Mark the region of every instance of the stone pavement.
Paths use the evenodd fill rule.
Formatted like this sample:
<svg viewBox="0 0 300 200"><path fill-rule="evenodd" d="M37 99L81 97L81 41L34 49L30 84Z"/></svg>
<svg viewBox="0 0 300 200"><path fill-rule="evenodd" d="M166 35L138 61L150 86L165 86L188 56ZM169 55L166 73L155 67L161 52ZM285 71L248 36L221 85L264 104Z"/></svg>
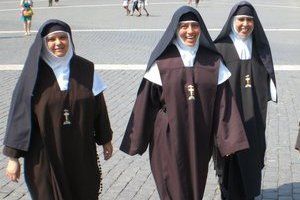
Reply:
<svg viewBox="0 0 300 200"><path fill-rule="evenodd" d="M102 154L100 157L102 165L103 175L103 192L100 199L110 200L114 199L119 200L139 200L150 199L154 200L159 199L150 169L149 164L149 159L147 151L143 156L137 156L131 157L118 150L134 101L134 100L143 72L136 70L122 70L118 71L108 70L97 71L104 79L108 85L108 89L105 93L109 114L114 132L113 144L115 148L113 157L108 161L104 161ZM269 108L267 124L267 142L266 165L263 172L262 194L258 199L267 200L276 199L285 200L300 199L300 153L294 150L294 144L296 140L297 132L297 123L300 118L300 94L299 90L300 80L300 71L286 72L288 71L277 71L279 104L270 103ZM0 122L0 137L2 142L4 133L11 92L19 75L19 71L1 71L0 76L0 81L1 85L0 94L1 101L0 108L1 115ZM30 199L23 178L17 183L13 183L8 181L5 176L6 159L1 154L0 159L0 198L12 200L19 199ZM219 194L213 169L211 165L204 199L209 200L219 200ZM99 147L97 152L102 153L102 149Z"/></svg>
<svg viewBox="0 0 300 200"><path fill-rule="evenodd" d="M109 70L109 64L145 64L151 51L163 32L172 14L176 8L184 4L184 0L163 1L159 0L151 0L148 9L151 15L147 18L128 17L124 16L125 11L121 7L120 0L60 0L59 6L48 9L46 0L35 0L35 12L33 30L37 30L38 25L48 18L57 18L65 20L74 28L74 40L77 53L93 61L97 64L107 64L107 70L97 70L108 85L105 95L114 134L113 143L115 149L113 157L108 161L104 161L102 156L100 156L103 174L103 191L100 199L109 200L144 200L148 199L155 200L159 199L150 169L148 153L147 152L142 156L131 157L118 150L135 98L137 90L144 72L140 70L119 70ZM294 150L300 116L300 70L296 71L276 71L278 88L279 102L269 104L267 123L267 148L265 166L263 173L262 195L256 199L263 200L300 200L300 153ZM259 0L252 0L265 27L271 31L267 31L276 65L300 65L299 15L300 5L299 0L267 0L263 2ZM34 37L24 37L21 31L21 24L16 19L16 0L0 0L0 63L3 68L7 65L24 63L28 49ZM200 5L199 9L213 37L218 33L229 11L235 0L204 0ZM2 71L0 73L0 142L2 145L11 95L20 71L11 70ZM24 180L23 174L19 183L9 182L5 176L7 160L0 152L0 199L15 200L20 199L25 200L30 199ZM204 199L209 200L219 200L219 191L211 164ZM98 153L102 154L102 148L98 147ZM135 32L128 29L140 29ZM154 29L149 31L143 29Z"/></svg>

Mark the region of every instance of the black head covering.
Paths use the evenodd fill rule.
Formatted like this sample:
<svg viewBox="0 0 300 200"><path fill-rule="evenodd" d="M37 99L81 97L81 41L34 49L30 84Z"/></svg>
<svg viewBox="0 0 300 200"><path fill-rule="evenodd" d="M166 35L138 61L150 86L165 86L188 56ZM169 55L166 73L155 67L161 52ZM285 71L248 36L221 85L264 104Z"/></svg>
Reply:
<svg viewBox="0 0 300 200"><path fill-rule="evenodd" d="M258 17L256 12L254 8L249 2L245 1L242 1L236 4L235 4L231 11L227 20L222 30L214 42L217 43L222 40L229 36L229 35L232 30L232 25L233 17L237 15L238 14L243 14L243 15L251 13L253 13L249 16L252 16L254 20L254 28L252 33L254 46L256 47L255 51L256 50L268 73L271 78L276 86L276 83L273 63L272 56L269 43L263 28Z"/></svg>
<svg viewBox="0 0 300 200"><path fill-rule="evenodd" d="M189 6L182 6L175 12L167 28L162 37L156 46L151 54L150 58L148 62L146 71L148 71L153 64L157 59L166 49L172 42L174 38L175 36L176 38L176 32L180 21L189 20L191 20L198 21L200 26L201 32L199 40L199 46L201 46L208 49L217 54L219 54L215 47L209 34L202 18L197 10Z"/></svg>
<svg viewBox="0 0 300 200"><path fill-rule="evenodd" d="M234 16L238 15L242 15L253 16L253 12L252 8L248 5L243 5L239 7L235 13Z"/></svg>
<svg viewBox="0 0 300 200"><path fill-rule="evenodd" d="M4 140L4 145L13 148L25 151L27 151L29 147L30 138L32 127L32 114L31 101L35 84L37 78L39 63L42 47L43 41L43 37L54 30L50 27L55 27L56 31L61 30L68 32L70 36L71 43L73 44L72 36L71 31L69 25L62 21L54 19L46 21L40 28L30 49L22 71L17 83L13 92L11 104L7 123L6 134Z"/></svg>
<svg viewBox="0 0 300 200"><path fill-rule="evenodd" d="M187 21L191 20L199 22L199 20L195 14L191 12L187 12L189 13L184 14L180 17L179 22L183 21Z"/></svg>

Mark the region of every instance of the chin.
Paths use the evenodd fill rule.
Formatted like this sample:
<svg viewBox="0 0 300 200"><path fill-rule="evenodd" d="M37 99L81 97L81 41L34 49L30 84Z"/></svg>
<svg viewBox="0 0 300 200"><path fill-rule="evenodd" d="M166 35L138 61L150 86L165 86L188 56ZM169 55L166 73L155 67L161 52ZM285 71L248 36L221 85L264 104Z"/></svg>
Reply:
<svg viewBox="0 0 300 200"><path fill-rule="evenodd" d="M196 42L185 42L184 44L190 47L193 47L194 46Z"/></svg>

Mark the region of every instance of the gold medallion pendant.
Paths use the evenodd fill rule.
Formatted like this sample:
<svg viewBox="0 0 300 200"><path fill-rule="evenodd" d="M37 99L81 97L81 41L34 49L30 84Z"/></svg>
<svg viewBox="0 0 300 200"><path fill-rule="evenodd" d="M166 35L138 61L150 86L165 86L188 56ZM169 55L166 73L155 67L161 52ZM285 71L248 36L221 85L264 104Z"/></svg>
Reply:
<svg viewBox="0 0 300 200"><path fill-rule="evenodd" d="M65 118L65 122L64 120L63 125L67 125L71 124L70 120L69 119L70 114L68 110L69 109L64 109L64 114L63 114Z"/></svg>
<svg viewBox="0 0 300 200"><path fill-rule="evenodd" d="M245 83L245 88L251 88L252 87L251 84L251 79L249 74L245 76L245 81L246 85Z"/></svg>
<svg viewBox="0 0 300 200"><path fill-rule="evenodd" d="M194 92L195 90L194 91L194 86L192 85L188 85L187 88L189 94L188 99L189 100L195 100Z"/></svg>

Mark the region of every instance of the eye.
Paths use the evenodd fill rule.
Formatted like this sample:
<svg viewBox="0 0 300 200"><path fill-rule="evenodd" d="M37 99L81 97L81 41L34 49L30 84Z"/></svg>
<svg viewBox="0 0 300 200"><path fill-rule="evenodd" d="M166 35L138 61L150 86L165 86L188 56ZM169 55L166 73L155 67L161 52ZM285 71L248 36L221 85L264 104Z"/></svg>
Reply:
<svg viewBox="0 0 300 200"><path fill-rule="evenodd" d="M50 37L45 40L48 42L54 42L55 40L55 38L51 37Z"/></svg>
<svg viewBox="0 0 300 200"><path fill-rule="evenodd" d="M180 28L183 29L187 29L188 27L188 25L187 24L184 24L180 25Z"/></svg>
<svg viewBox="0 0 300 200"><path fill-rule="evenodd" d="M61 40L67 40L68 38L68 36L66 35L62 35L58 38Z"/></svg>
<svg viewBox="0 0 300 200"><path fill-rule="evenodd" d="M197 29L199 28L199 24L197 23L193 23L191 24L192 28Z"/></svg>

